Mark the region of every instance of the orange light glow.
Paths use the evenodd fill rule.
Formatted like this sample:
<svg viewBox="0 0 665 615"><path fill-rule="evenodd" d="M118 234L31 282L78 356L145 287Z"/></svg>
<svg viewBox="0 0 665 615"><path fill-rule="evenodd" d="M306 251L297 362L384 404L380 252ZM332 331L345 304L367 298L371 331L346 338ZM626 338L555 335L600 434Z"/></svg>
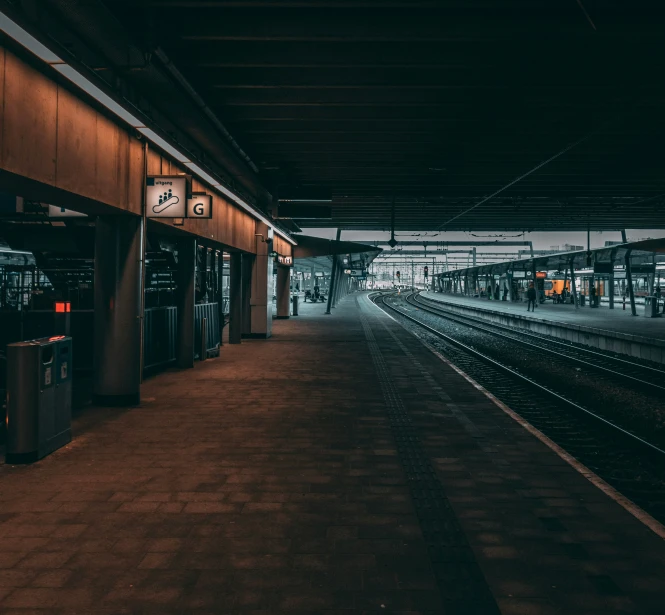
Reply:
<svg viewBox="0 0 665 615"><path fill-rule="evenodd" d="M55 312L58 313L70 313L71 311L71 302L55 302Z"/></svg>
<svg viewBox="0 0 665 615"><path fill-rule="evenodd" d="M63 335L59 335L57 336L53 336L49 338L49 341L57 341L65 338L65 336Z"/></svg>

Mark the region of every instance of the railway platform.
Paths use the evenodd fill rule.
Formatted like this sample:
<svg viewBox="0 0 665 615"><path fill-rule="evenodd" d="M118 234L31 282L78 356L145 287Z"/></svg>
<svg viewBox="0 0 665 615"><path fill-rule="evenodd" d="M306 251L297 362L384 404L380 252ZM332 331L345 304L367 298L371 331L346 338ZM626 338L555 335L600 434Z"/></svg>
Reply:
<svg viewBox="0 0 665 615"><path fill-rule="evenodd" d="M222 348L221 356L187 371L166 372L143 383L141 407L114 410L90 407L76 420L74 442L32 466L0 466L0 612L9 615L42 612L66 614L350 613L528 615L627 613L662 615L665 598L665 540L637 518L577 469L370 301L365 293L345 297L328 317L323 305L302 304L299 317L274 322L272 342L253 340Z"/></svg>
<svg viewBox="0 0 665 615"><path fill-rule="evenodd" d="M629 306L623 311L621 302L617 302L615 309L611 310L604 304L599 308L581 307L577 309L571 304L553 304L547 301L537 307L535 312L527 312L527 303L511 302L428 291L421 293L423 297L441 302L454 310L472 310L476 316L584 344L665 364L665 317L647 318L643 316L643 307L638 306L638 316L631 315Z"/></svg>

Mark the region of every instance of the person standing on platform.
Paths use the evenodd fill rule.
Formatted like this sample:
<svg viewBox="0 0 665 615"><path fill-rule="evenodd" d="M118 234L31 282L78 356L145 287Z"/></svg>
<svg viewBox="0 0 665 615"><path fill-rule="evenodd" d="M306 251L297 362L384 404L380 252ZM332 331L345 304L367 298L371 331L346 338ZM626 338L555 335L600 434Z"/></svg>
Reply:
<svg viewBox="0 0 665 615"><path fill-rule="evenodd" d="M528 304L527 311L535 311L537 294L533 282L529 284L527 292L527 296Z"/></svg>
<svg viewBox="0 0 665 615"><path fill-rule="evenodd" d="M654 290L654 294L656 298L656 313L658 313L660 308L661 290L659 283L658 282Z"/></svg>

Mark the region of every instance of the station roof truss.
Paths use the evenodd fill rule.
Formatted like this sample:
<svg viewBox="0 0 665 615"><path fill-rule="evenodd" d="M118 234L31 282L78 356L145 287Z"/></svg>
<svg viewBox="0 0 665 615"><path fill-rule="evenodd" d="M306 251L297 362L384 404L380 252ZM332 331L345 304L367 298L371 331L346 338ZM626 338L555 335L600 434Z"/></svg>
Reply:
<svg viewBox="0 0 665 615"><path fill-rule="evenodd" d="M258 169L257 176L278 199L297 193L305 201L328 200L332 214L319 220L296 220L299 225L352 229L390 229L393 202L397 230L572 230L664 227L665 183L663 160L665 81L654 76L662 73L662 31L665 3L646 0L593 2L582 11L578 2L555 0L246 0L117 0L103 3L132 42L144 50L150 68L159 67L163 51ZM101 0L37 0L70 15L72 5L86 5L86 19L75 25L84 35ZM146 68L134 59L125 69L138 88ZM198 140L206 137L187 116L181 122Z"/></svg>
<svg viewBox="0 0 665 615"><path fill-rule="evenodd" d="M457 269L439 273L435 276L443 278L504 274L510 271L558 271L563 272L573 266L575 270L593 270L593 263L613 263L615 268L623 268L627 254L632 265L642 264L647 265L665 263L665 239L650 239L641 241L621 244L589 250L565 252L544 256L514 260ZM587 261L590 256L591 264Z"/></svg>

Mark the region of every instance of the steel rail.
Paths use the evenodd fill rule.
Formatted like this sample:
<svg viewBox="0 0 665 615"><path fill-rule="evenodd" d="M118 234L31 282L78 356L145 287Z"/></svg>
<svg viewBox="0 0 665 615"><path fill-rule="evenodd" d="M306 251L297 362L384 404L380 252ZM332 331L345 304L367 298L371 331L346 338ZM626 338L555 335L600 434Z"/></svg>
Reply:
<svg viewBox="0 0 665 615"><path fill-rule="evenodd" d="M375 303L381 302L384 306L410 321L418 325L433 335L458 348L475 358L518 380L543 393L555 398L560 402L577 412L599 423L614 433L618 433L633 444L642 447L661 462L665 457L665 451L599 415L583 407L516 371L500 363L494 359L439 331L397 308L385 302L386 295L382 295L371 297Z"/></svg>
<svg viewBox="0 0 665 615"><path fill-rule="evenodd" d="M523 331L518 331L510 327L488 322L475 317L451 313L444 308L436 306L426 298L419 297L417 292L405 297L408 303L428 312L459 323L515 342L533 348L538 349L580 364L585 367L608 373L665 392L665 387L613 369L593 363L589 363L583 359L566 354L538 344L534 344L496 331L498 329L512 333L516 335L540 339L537 335ZM638 371L650 371L665 379L665 370L645 366L629 361L582 348L572 347L562 342L547 339L547 342L577 352L599 357L604 360L623 364ZM473 322L465 322L465 319ZM409 301L412 296L413 300Z"/></svg>

